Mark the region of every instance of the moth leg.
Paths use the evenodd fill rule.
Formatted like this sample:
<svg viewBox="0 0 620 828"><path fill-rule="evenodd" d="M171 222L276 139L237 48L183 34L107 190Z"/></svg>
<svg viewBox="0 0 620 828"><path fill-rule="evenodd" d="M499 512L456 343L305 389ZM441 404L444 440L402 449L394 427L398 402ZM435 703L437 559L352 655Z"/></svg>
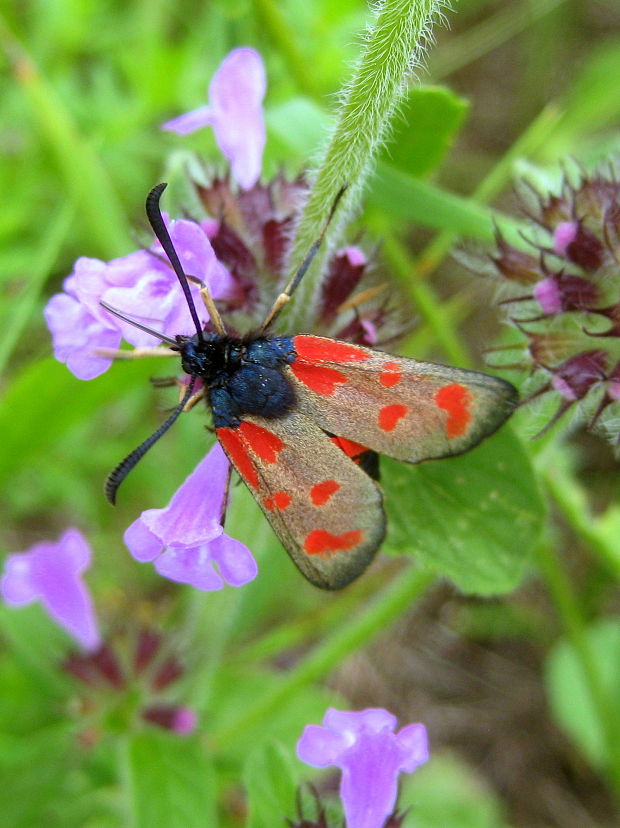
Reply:
<svg viewBox="0 0 620 828"><path fill-rule="evenodd" d="M230 463L224 489L224 493L221 510L220 521L221 526L224 527L229 503L229 499L230 489L232 477L233 467Z"/></svg>
<svg viewBox="0 0 620 828"><path fill-rule="evenodd" d="M180 380L175 376L170 376L168 377L151 377L150 381L154 388L163 388L175 386L180 386Z"/></svg>
<svg viewBox="0 0 620 828"><path fill-rule="evenodd" d="M183 411L186 412L190 411L195 405L205 397L205 392L204 388L190 397L184 407ZM179 386L183 388L187 388L183 383L179 383ZM181 397L183 397L183 393L181 393Z"/></svg>
<svg viewBox="0 0 620 828"><path fill-rule="evenodd" d="M107 348L98 348L93 352L97 356L122 360L139 359L149 357L169 357L173 356L178 358L179 353L171 348L157 347L151 348L135 348L132 350L126 350Z"/></svg>
<svg viewBox="0 0 620 828"><path fill-rule="evenodd" d="M226 335L226 330L221 316L216 306L207 284L199 278L189 274L185 274L186 278L191 282L199 287L200 296L217 333L222 336Z"/></svg>

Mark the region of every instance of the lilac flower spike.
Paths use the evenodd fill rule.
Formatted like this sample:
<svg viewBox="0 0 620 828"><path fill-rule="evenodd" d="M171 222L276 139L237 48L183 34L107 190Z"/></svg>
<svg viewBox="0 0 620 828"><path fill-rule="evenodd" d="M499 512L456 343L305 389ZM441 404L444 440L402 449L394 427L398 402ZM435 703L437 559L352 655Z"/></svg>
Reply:
<svg viewBox="0 0 620 828"><path fill-rule="evenodd" d="M411 724L394 733L398 721L393 715L381 708L370 708L359 712L341 711L331 708L325 714L323 726L307 725L297 745L297 755L303 761L318 768L336 764L342 771L340 793L343 804L347 828L383 828L387 818L394 811L397 795L398 772L412 772L429 758L426 728L421 724Z"/></svg>
<svg viewBox="0 0 620 828"><path fill-rule="evenodd" d="M76 529L70 528L62 535L57 543L47 542L37 544L27 551L10 555L6 558L5 571L0 584L0 590L6 603L17 607L40 600L50 616L62 627L88 652L96 650L102 644L91 598L80 576L90 566L91 550L82 534Z"/></svg>
<svg viewBox="0 0 620 828"><path fill-rule="evenodd" d="M184 135L206 126L213 128L218 146L231 164L233 175L243 189L250 189L258 180L261 170L263 152L266 138L262 107L262 103L266 90L266 75L261 55L252 48L242 47L231 51L223 61L211 80L209 88L209 104L164 123L163 128Z"/></svg>
<svg viewBox="0 0 620 828"><path fill-rule="evenodd" d="M154 561L155 568L162 576L208 591L221 589L225 582L232 586L241 586L256 577L257 565L249 549L239 541L225 534L221 522L222 507L228 474L229 462L217 442L207 455L179 488L166 508L146 510L125 532L125 543L134 557L141 562Z"/></svg>

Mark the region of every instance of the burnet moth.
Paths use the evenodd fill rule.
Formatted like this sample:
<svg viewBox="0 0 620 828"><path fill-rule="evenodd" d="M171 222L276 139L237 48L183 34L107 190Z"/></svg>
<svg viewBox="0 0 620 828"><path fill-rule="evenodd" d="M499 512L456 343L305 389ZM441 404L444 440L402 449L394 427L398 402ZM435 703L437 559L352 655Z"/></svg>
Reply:
<svg viewBox="0 0 620 828"><path fill-rule="evenodd" d="M471 449L501 426L516 404L517 392L511 384L483 373L404 358L325 337L305 334L278 336L269 334L271 325L295 291L317 251L344 190L339 193L321 233L297 271L276 300L260 330L241 337L229 335L205 285L200 289L215 332L203 331L191 294L189 284L161 214L159 203L165 184L159 184L149 193L146 203L147 217L181 284L197 333L169 338L142 326L105 304L109 311L153 334L180 355L182 368L190 378L182 400L165 422L111 472L105 484L106 497L114 504L119 485L144 454L164 434L182 413L204 398L212 414L215 433L226 455L257 501L286 550L304 576L321 589L340 589L364 572L383 540L386 527L381 488L376 481L376 452L411 463L457 455Z"/></svg>

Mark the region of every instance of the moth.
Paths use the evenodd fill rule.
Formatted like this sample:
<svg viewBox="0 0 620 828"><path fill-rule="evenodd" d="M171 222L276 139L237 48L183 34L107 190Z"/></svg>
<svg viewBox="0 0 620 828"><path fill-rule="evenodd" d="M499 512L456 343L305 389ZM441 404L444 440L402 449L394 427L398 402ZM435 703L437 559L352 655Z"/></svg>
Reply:
<svg viewBox="0 0 620 828"><path fill-rule="evenodd" d="M202 330L187 278L161 215L159 203L166 184L159 184L150 191L146 204L147 217L183 289L196 330L193 336L179 335L173 339L144 327L104 303L106 309L158 337L180 356L183 371L190 377L184 397L166 421L112 471L105 484L106 497L114 504L118 486L143 455L168 430L181 413L203 397L212 415L215 433L230 462L249 489L302 575L319 588L337 590L347 585L365 570L384 539L386 524L381 489L376 479L376 452L410 463L458 455L472 448L499 428L516 405L516 391L511 384L483 373L390 355L373 349L311 334L273 335L270 327L301 281L319 247L342 193L337 197L322 232L297 271L277 299L260 329L239 338L228 333L205 285L201 290L215 333Z"/></svg>

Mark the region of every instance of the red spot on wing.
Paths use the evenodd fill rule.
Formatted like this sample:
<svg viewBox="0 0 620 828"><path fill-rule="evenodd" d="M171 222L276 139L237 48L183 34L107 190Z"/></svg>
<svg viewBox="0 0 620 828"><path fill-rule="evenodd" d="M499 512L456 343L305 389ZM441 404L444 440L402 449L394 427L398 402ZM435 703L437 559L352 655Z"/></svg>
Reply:
<svg viewBox="0 0 620 828"><path fill-rule="evenodd" d="M256 488L258 485L258 475L252 459L249 454L245 443L239 433L239 429L234 429L225 427L221 427L216 430L217 437L228 455L240 474L251 487Z"/></svg>
<svg viewBox="0 0 620 828"><path fill-rule="evenodd" d="M272 463L277 462L277 455L285 446L284 442L276 435L271 432L267 429L250 422L243 421L238 428L245 442L261 459L267 463Z"/></svg>
<svg viewBox="0 0 620 828"><path fill-rule="evenodd" d="M446 422L446 433L449 438L454 438L464 434L471 420L470 406L472 394L466 387L458 383L454 383L443 387L435 393L435 400L438 406L448 413L448 418Z"/></svg>
<svg viewBox="0 0 620 828"><path fill-rule="evenodd" d="M368 448L363 445L347 439L343 437L333 436L330 438L349 458L355 458L367 452Z"/></svg>
<svg viewBox="0 0 620 828"><path fill-rule="evenodd" d="M347 382L347 378L345 374L335 369L317 365L301 362L297 360L290 365L291 370L297 379L313 391L326 396L331 396L338 384L342 384Z"/></svg>
<svg viewBox="0 0 620 828"><path fill-rule="evenodd" d="M305 335L298 335L293 338L294 347L298 357L309 362L338 362L347 363L364 361L369 359L371 354L358 347L329 339Z"/></svg>
<svg viewBox="0 0 620 828"><path fill-rule="evenodd" d="M396 385L401 381L402 377L400 366L397 362L386 362L379 377L379 382L385 387L392 387Z"/></svg>
<svg viewBox="0 0 620 828"><path fill-rule="evenodd" d="M275 493L272 497L268 497L263 500L263 502L267 509L272 510L278 509L283 510L289 506L292 500L291 496L286 491L280 491Z"/></svg>
<svg viewBox="0 0 620 828"><path fill-rule="evenodd" d="M346 551L356 546L361 542L363 535L362 530L353 530L337 535L332 534L325 530L317 529L310 532L306 537L304 545L304 550L310 555L319 555L334 552Z"/></svg>
<svg viewBox="0 0 620 828"><path fill-rule="evenodd" d="M400 420L405 417L409 410L408 406L400 404L393 404L382 408L379 412L378 422L379 426L383 431L390 432L394 430Z"/></svg>
<svg viewBox="0 0 620 828"><path fill-rule="evenodd" d="M315 506L324 506L328 501L342 486L334 480L325 480L311 488L310 495L312 501Z"/></svg>

